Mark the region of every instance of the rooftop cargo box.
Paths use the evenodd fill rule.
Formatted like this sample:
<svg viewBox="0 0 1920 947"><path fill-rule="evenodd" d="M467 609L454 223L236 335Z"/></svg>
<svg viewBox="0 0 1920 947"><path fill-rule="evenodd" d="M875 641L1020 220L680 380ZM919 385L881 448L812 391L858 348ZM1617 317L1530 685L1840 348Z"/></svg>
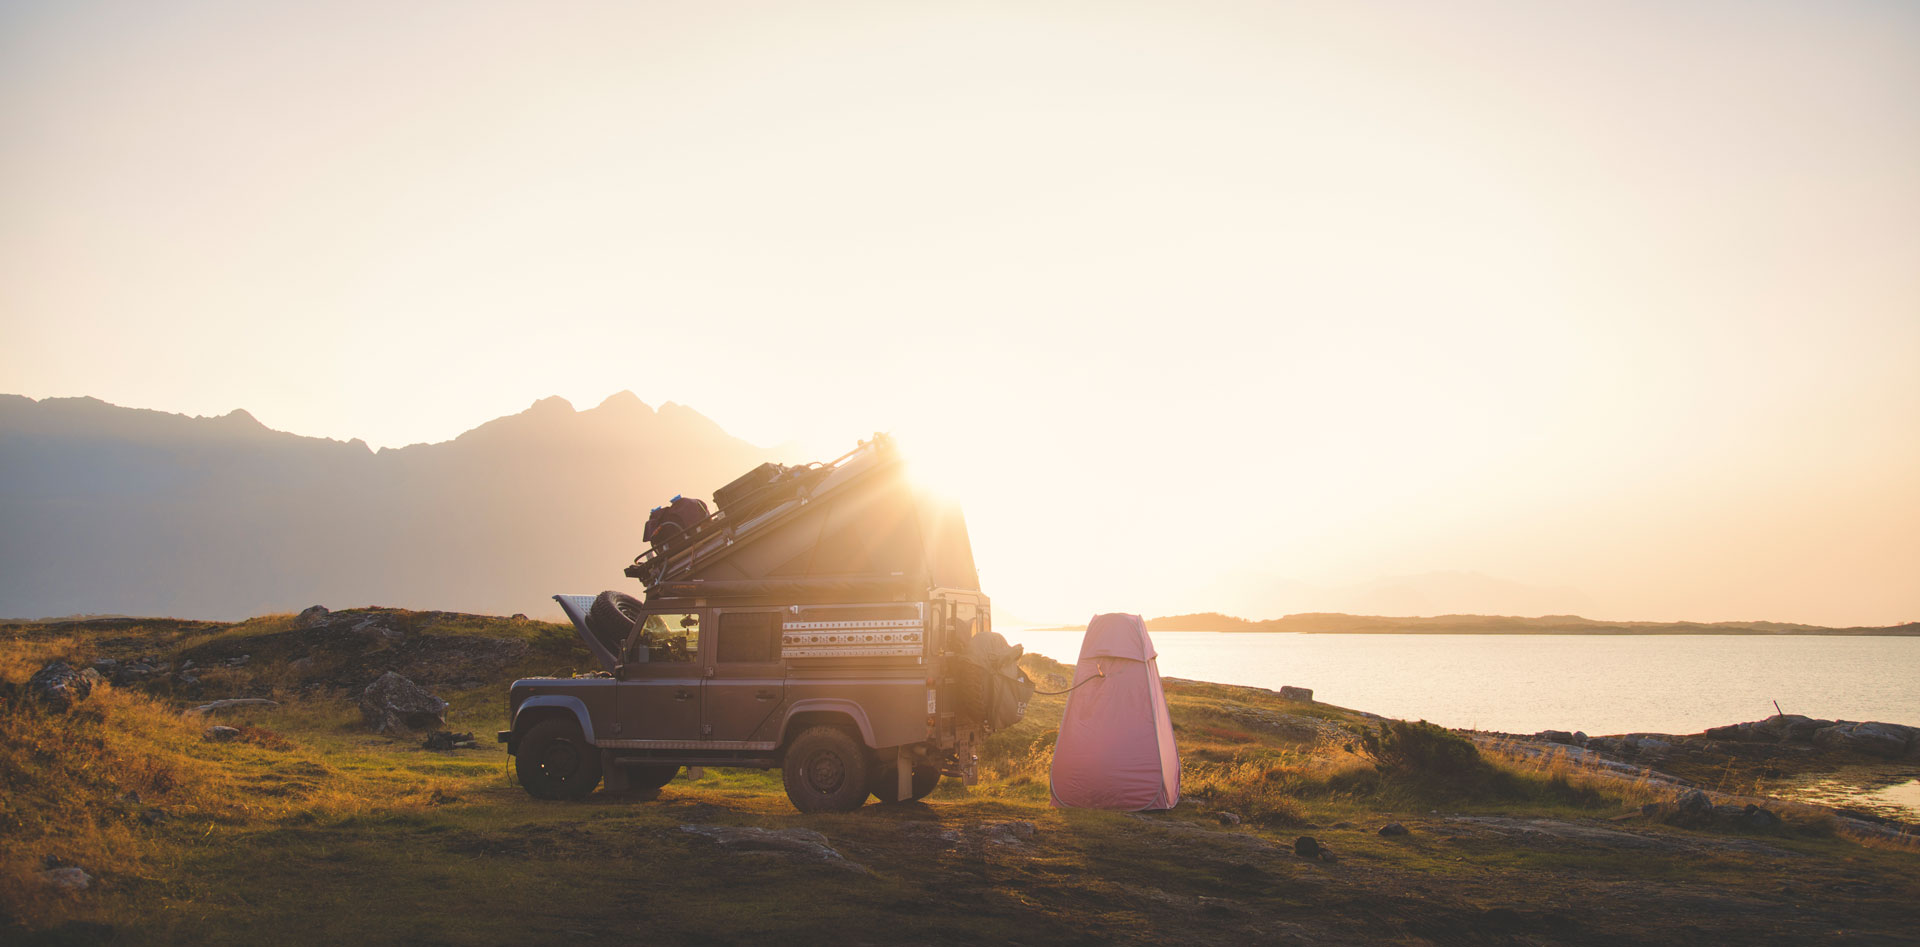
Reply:
<svg viewBox="0 0 1920 947"><path fill-rule="evenodd" d="M830 464L778 469L758 468L728 487L754 482L751 503L723 503L717 512L679 535L642 553L624 572L645 584L649 601L672 598L754 597L794 600L917 599L933 588L978 590L979 583L964 521L957 505L933 496L908 480L904 462L890 439L880 435Z"/></svg>

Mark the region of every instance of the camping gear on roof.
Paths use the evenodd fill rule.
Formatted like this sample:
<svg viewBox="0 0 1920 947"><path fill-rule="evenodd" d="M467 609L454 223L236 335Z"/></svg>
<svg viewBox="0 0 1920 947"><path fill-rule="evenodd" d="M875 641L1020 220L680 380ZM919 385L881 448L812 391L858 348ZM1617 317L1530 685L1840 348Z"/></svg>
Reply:
<svg viewBox="0 0 1920 947"><path fill-rule="evenodd" d="M878 435L832 463L788 468L778 475L760 466L731 483L716 515L699 520L668 544L656 543L624 571L648 586L648 601L723 595L797 596L818 600L852 596L909 601L934 588L978 590L979 583L964 522L957 506L926 493L912 482L890 438ZM756 493L738 493L735 486L751 486L765 476Z"/></svg>
<svg viewBox="0 0 1920 947"><path fill-rule="evenodd" d="M1178 804L1180 765L1171 722L1152 644L1139 615L1114 613L1095 616L1086 630L1056 743L1049 781L1053 806L1133 811L1169 809Z"/></svg>
<svg viewBox="0 0 1920 947"><path fill-rule="evenodd" d="M700 499L677 495L666 504L651 511L643 533L643 541L664 545L706 519L709 515L706 503Z"/></svg>

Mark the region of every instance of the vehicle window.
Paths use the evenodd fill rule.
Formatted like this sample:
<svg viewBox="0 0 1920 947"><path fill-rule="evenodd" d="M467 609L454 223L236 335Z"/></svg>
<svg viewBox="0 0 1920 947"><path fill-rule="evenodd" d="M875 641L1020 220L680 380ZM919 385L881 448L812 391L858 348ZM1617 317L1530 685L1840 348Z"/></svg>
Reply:
<svg viewBox="0 0 1920 947"><path fill-rule="evenodd" d="M724 612L719 616L716 649L716 661L720 663L774 663L780 655L781 613L773 611L756 612Z"/></svg>
<svg viewBox="0 0 1920 947"><path fill-rule="evenodd" d="M695 660L698 652L699 618L698 613L668 613L649 615L641 624L628 648L629 663L688 662Z"/></svg>

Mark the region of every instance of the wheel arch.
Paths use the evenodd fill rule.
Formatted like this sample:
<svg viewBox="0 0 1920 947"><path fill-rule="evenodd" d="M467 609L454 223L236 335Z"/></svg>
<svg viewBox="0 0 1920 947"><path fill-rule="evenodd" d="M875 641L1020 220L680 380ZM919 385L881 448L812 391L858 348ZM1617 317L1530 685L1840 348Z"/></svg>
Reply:
<svg viewBox="0 0 1920 947"><path fill-rule="evenodd" d="M572 718L579 727L586 742L591 745L597 745L591 718L583 701L576 697L561 695L539 695L527 699L517 708L512 727L513 738L516 746L519 738L530 728L542 720L555 717Z"/></svg>
<svg viewBox="0 0 1920 947"><path fill-rule="evenodd" d="M784 749L797 734L812 726L825 725L850 726L865 746L875 749L877 745L871 725L864 710L857 702L843 699L819 698L799 701L789 707L780 730L780 746Z"/></svg>

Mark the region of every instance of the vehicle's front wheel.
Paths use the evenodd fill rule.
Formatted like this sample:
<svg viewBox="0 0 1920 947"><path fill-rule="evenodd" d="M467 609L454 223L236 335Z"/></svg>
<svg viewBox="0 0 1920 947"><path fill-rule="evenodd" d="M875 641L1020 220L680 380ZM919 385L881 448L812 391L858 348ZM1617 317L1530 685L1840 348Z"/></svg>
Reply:
<svg viewBox="0 0 1920 947"><path fill-rule="evenodd" d="M590 794L600 781L602 773L598 749L587 743L577 723L568 718L554 717L535 723L518 742L515 770L523 787L533 797L544 799L581 799Z"/></svg>
<svg viewBox="0 0 1920 947"><path fill-rule="evenodd" d="M847 730L832 726L816 726L803 731L787 748L783 770L785 789L792 804L802 812L844 812L859 809L868 796L871 769L866 748Z"/></svg>

